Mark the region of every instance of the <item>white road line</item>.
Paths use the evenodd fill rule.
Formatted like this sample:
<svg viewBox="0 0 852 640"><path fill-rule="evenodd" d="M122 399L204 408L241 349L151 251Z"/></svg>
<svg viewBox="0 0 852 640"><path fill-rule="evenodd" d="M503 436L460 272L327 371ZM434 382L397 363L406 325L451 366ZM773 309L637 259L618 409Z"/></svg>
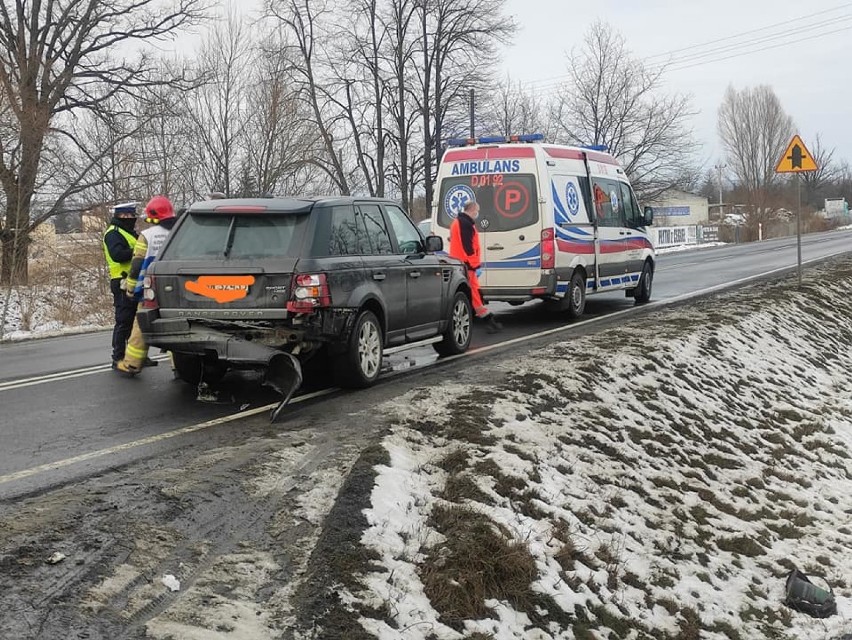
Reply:
<svg viewBox="0 0 852 640"><path fill-rule="evenodd" d="M9 474L0 477L0 485L19 480L43 473L60 469L75 464L88 461L143 446L152 444L237 420L246 417L254 416L271 410L276 407L278 402L225 416L201 423L107 448L94 451L58 461L41 465ZM293 404L328 395L338 391L335 387L299 396L291 400L290 404Z"/></svg>
<svg viewBox="0 0 852 640"><path fill-rule="evenodd" d="M22 388L55 381L82 377L110 370L110 365L98 365L94 366L72 370L63 371L30 378L13 380L0 383L0 392ZM168 355L159 355L152 357L152 360L161 361L168 359Z"/></svg>

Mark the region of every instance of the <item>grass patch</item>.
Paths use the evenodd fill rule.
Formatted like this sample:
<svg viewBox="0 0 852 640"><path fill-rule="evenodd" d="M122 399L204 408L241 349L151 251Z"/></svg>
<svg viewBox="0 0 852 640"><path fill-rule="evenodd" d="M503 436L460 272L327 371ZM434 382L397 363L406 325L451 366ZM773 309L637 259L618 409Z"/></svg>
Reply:
<svg viewBox="0 0 852 640"><path fill-rule="evenodd" d="M493 505L493 499L480 489L473 477L468 474L454 474L448 478L443 491L439 497L450 502L459 503L465 500L481 503L487 505Z"/></svg>
<svg viewBox="0 0 852 640"><path fill-rule="evenodd" d="M491 613L484 601L492 599L506 601L516 610L525 612L534 624L541 625L551 620L567 624L570 619L550 598L532 591L531 584L537 575L535 561L525 545L511 539L508 531L490 520L487 516L467 507L449 507L437 506L430 515L429 524L445 537L445 542L428 550L425 561L418 567L425 593L445 624L461 632L465 620L490 617Z"/></svg>
<svg viewBox="0 0 852 640"><path fill-rule="evenodd" d="M756 557L766 554L765 550L759 543L747 536L735 536L733 537L723 538L717 539L716 544L720 550L749 557Z"/></svg>

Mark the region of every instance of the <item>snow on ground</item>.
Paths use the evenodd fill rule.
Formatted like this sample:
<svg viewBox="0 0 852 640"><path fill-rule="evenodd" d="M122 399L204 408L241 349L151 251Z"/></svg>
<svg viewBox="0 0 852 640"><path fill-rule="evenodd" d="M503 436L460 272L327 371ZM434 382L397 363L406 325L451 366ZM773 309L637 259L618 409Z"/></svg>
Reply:
<svg viewBox="0 0 852 640"><path fill-rule="evenodd" d="M802 291L789 282L759 285L678 308L638 317L620 327L569 340L496 364L470 369L454 382L414 390L378 411L392 412L396 426L383 443L392 461L379 469L361 543L381 559L362 579L364 590L343 595L370 634L383 639L707 638L834 639L852 631L852 464L852 359L848 346L852 300L852 260L816 269ZM783 606L785 576L794 565L813 575L825 575L838 597L839 614L821 622Z"/></svg>
<svg viewBox="0 0 852 640"><path fill-rule="evenodd" d="M39 286L15 288L0 291L0 340L18 341L36 337L47 337L111 329L112 297L108 290L101 292L94 283L84 281L77 286Z"/></svg>

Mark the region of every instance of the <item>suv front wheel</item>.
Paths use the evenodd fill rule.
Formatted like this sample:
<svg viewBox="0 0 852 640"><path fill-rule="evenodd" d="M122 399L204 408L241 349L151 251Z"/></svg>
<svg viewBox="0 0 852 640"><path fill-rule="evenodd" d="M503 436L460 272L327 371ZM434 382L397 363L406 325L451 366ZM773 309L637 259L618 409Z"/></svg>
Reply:
<svg viewBox="0 0 852 640"><path fill-rule="evenodd" d="M443 334L443 339L432 346L440 356L447 356L461 354L467 350L471 342L472 308L470 300L464 292L458 291L454 296L449 323Z"/></svg>
<svg viewBox="0 0 852 640"><path fill-rule="evenodd" d="M381 370L383 355L383 338L381 326L375 314L368 310L362 310L358 316L347 343L345 351L337 359L335 370L338 386L352 388L361 388L370 386L376 381Z"/></svg>

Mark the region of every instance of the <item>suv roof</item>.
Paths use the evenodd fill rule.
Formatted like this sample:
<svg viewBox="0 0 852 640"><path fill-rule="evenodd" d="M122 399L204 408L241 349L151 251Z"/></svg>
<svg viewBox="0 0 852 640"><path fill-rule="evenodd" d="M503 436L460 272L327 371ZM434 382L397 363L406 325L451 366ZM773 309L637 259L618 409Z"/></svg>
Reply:
<svg viewBox="0 0 852 640"><path fill-rule="evenodd" d="M188 211L192 213L210 213L221 210L231 209L237 211L244 207L256 208L256 212L268 211L282 213L305 213L311 210L316 204L351 204L357 201L362 202L366 201L391 203L392 201L385 198L345 196L316 196L312 197L297 197L239 198L207 200L193 203Z"/></svg>

